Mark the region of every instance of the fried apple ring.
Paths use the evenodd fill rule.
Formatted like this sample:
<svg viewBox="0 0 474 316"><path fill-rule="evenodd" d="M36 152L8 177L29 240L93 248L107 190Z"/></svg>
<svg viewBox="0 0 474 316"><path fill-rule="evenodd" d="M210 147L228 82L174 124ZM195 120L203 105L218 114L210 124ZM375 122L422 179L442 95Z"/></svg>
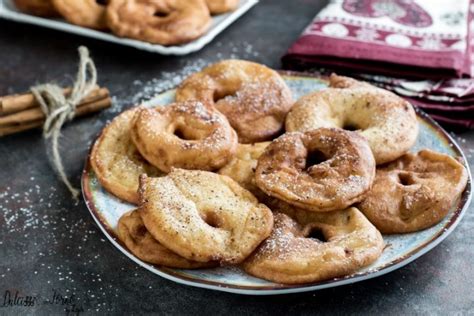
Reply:
<svg viewBox="0 0 474 316"><path fill-rule="evenodd" d="M197 73L190 76L181 84L176 93L176 99L180 101L196 99L215 106L218 110L226 116L232 126L237 132L240 143L252 143L270 140L282 131L285 117L292 105L292 99L291 92L282 78L277 72L263 65L241 60L226 60L214 64Z"/></svg>
<svg viewBox="0 0 474 316"><path fill-rule="evenodd" d="M145 225L155 239L174 252L188 259L202 262L217 261L224 263L240 263L270 234L273 224L273 218L272 213L268 207L262 204L248 191L239 186L236 182L228 177L204 171L173 169L166 177L156 178L141 177L140 187L142 199L141 215Z"/></svg>
<svg viewBox="0 0 474 316"><path fill-rule="evenodd" d="M94 0L83 0L79 1L75 0L52 0L53 3L58 12L69 22L76 25L101 30L107 29L105 14L106 10L107 0L100 1Z"/></svg>
<svg viewBox="0 0 474 316"><path fill-rule="evenodd" d="M238 144L237 151L233 159L229 163L219 170L219 174L228 176L237 182L241 186L255 195L260 200L264 194L258 187L255 182L255 172L259 158L269 144L271 142L261 142L263 143L247 144Z"/></svg>
<svg viewBox="0 0 474 316"><path fill-rule="evenodd" d="M382 164L396 159L408 151L415 143L418 133L418 124L416 114L410 103L390 92L350 78L333 75L330 78L330 88L308 94L297 101L286 118L286 131L306 131L321 127L336 127L355 130L368 140L377 164Z"/></svg>
<svg viewBox="0 0 474 316"><path fill-rule="evenodd" d="M233 11L237 8L239 4L239 0L206 0L207 5L211 14L216 15L224 13L231 11Z"/></svg>
<svg viewBox="0 0 474 316"><path fill-rule="evenodd" d="M274 140L266 149L259 159L256 171L256 182L259 188L269 195L304 209L319 212L331 211L345 208L354 203L362 200L371 187L375 176L375 162L367 141L357 133L334 128L320 128L312 131L287 133Z"/></svg>
<svg viewBox="0 0 474 316"><path fill-rule="evenodd" d="M144 225L142 220L139 214L139 210L134 210L124 214L119 220L117 229L118 235L121 240L134 255L141 260L150 263L175 268L191 269L215 266L215 264L192 261L186 259L174 253L166 248L153 238Z"/></svg>
<svg viewBox="0 0 474 316"><path fill-rule="evenodd" d="M326 213L318 213L299 210L294 210L294 219L285 214L277 212L274 216L274 228L271 235L259 247L243 264L244 271L254 276L278 283L295 284L324 281L332 278L345 276L356 272L361 268L368 266L380 257L384 247L384 243L380 233L356 208L352 207L345 210ZM312 236L323 235L319 238L313 238Z"/></svg>
<svg viewBox="0 0 474 316"><path fill-rule="evenodd" d="M209 108L199 101L189 101L182 103L175 103L165 107L158 107L154 109L148 109L144 108L136 114L132 124L132 139L139 151L149 162L163 171L168 172L174 167L188 169L213 170L220 168L230 161L237 148L237 136L225 117L215 109Z"/></svg>
<svg viewBox="0 0 474 316"><path fill-rule="evenodd" d="M468 176L466 168L455 159L447 155L424 149L415 154L408 153L388 165L377 170L374 186L365 199L359 206L361 210L374 225L383 233L389 234L414 232L428 228L440 222L447 214L466 187Z"/></svg>
<svg viewBox="0 0 474 316"><path fill-rule="evenodd" d="M145 173L151 176L159 176L163 173L150 164L141 156L136 147L132 142L130 132L132 119L139 109L137 108L125 111L118 116L109 124L104 128L93 146L90 157L90 163L99 181L104 188L111 193L124 200L137 205L139 202L138 188L139 184L139 176Z"/></svg>
<svg viewBox="0 0 474 316"><path fill-rule="evenodd" d="M209 29L211 22L209 10L204 0L154 0L109 0L109 4L106 11L108 25L114 34L119 36L137 39L156 44L167 45L175 45L189 42L201 36Z"/></svg>
<svg viewBox="0 0 474 316"><path fill-rule="evenodd" d="M34 15L47 17L56 16L58 13L53 5L52 0L14 0L13 2L18 9L23 12Z"/></svg>

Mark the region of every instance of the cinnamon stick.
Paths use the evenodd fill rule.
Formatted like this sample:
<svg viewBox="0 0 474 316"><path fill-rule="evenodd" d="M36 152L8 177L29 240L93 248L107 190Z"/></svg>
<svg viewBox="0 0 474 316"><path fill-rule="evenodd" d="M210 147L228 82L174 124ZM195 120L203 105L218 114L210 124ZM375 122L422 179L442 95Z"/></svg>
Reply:
<svg viewBox="0 0 474 316"><path fill-rule="evenodd" d="M41 121L37 121L39 122L34 122L26 124L8 126L4 127L0 127L0 137L20 132L28 130L39 127L44 123Z"/></svg>
<svg viewBox="0 0 474 316"><path fill-rule="evenodd" d="M6 125L0 124L0 137L40 127L44 124L44 114L39 120L35 120L23 122L16 124ZM111 97L107 97L100 100L88 103L80 104L76 109L75 116L83 116L92 113L97 112L103 109L110 107L111 103Z"/></svg>
<svg viewBox="0 0 474 316"><path fill-rule="evenodd" d="M0 116L0 126L19 124L25 124L33 121L37 121L45 118L45 114L43 112L39 107L35 107L18 112L8 115L4 116ZM89 104L93 104L108 98L108 93L107 89L101 89L102 91L98 90L100 93L97 93L93 96L89 96L82 101L77 107L80 108Z"/></svg>
<svg viewBox="0 0 474 316"><path fill-rule="evenodd" d="M29 108L39 107L39 105L34 97L32 93L24 93L26 94L13 95L5 96L0 98L0 116L6 115L19 112ZM100 99L108 95L109 93L108 89L96 86L87 97L82 100L81 103L90 102ZM72 89L70 88L66 88L62 90L66 96L70 94Z"/></svg>

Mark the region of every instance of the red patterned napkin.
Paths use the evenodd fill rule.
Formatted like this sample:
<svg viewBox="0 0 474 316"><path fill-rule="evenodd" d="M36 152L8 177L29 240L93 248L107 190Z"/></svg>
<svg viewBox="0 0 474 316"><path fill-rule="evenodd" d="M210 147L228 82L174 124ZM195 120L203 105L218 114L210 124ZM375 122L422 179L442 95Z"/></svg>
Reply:
<svg viewBox="0 0 474 316"><path fill-rule="evenodd" d="M471 53L471 21L473 17L474 0L332 0L315 18L283 58L283 66L288 69L303 70L323 68L361 78L400 94L432 114L440 123L456 127L474 128L474 79L471 79L474 57Z"/></svg>

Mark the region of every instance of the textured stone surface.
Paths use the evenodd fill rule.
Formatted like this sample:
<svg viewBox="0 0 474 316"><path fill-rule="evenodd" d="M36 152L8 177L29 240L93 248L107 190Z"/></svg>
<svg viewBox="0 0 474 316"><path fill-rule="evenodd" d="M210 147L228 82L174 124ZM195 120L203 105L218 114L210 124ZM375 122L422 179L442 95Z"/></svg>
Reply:
<svg viewBox="0 0 474 316"><path fill-rule="evenodd" d="M374 313L399 314L433 314L472 313L474 308L472 288L474 246L474 210L472 206L457 230L432 251L404 268L379 278L347 286L309 293L270 297L248 297L205 290L179 285L160 278L133 263L106 241L89 214L83 202L75 203L50 169L39 131L33 131L0 139L0 314L58 314L75 304L76 309L99 314L137 313L192 314L220 313L227 314L329 313L340 314ZM166 57L59 32L0 20L0 95L24 91L32 84L49 81L67 83L74 73L77 59L76 47L81 44L89 46L99 70L101 84L109 87L116 100L116 108L69 124L64 130L61 147L68 173L77 185L90 143L106 121L133 103L177 83L185 74L218 59L232 57L246 58L278 67L280 57L325 2L315 0L262 0L259 4L200 52L184 57ZM7 291L15 295L16 291L22 296L36 296L35 305L28 307L2 307ZM474 132L456 136L469 158L472 168L474 164ZM58 299L46 305L44 300L53 300L53 292L73 298L61 305Z"/></svg>

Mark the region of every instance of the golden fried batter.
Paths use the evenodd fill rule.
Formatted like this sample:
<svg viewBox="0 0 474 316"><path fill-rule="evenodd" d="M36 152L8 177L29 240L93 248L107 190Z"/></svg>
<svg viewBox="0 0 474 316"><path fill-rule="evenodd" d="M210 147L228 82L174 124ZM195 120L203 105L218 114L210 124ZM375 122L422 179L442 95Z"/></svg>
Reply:
<svg viewBox="0 0 474 316"><path fill-rule="evenodd" d="M132 125L132 140L142 155L152 164L167 173L174 167L188 169L213 170L220 168L230 161L237 148L237 136L227 120L222 114L198 101L187 101L153 109L144 108L135 115Z"/></svg>
<svg viewBox="0 0 474 316"><path fill-rule="evenodd" d="M227 117L231 125L237 132L240 143L252 143L270 140L282 131L285 118L293 103L290 90L279 74L266 66L251 62L240 60L224 60L208 67L203 70L188 77L177 90L176 97L177 101L192 100L200 100L215 107Z"/></svg>
<svg viewBox="0 0 474 316"><path fill-rule="evenodd" d="M53 5L52 0L14 0L13 2L18 9L26 13L34 15L47 17L56 16L58 13Z"/></svg>
<svg viewBox="0 0 474 316"><path fill-rule="evenodd" d="M132 38L156 44L167 45L176 45L189 42L203 35L209 28L211 24L211 19L209 10L204 0L145 0L109 0L109 4L106 12L108 25L115 35Z"/></svg>
<svg viewBox="0 0 474 316"><path fill-rule="evenodd" d="M133 254L139 259L149 263L175 268L191 269L209 267L215 265L211 263L205 263L190 261L174 253L166 248L153 238L144 225L142 220L139 214L139 210L133 210L123 215L119 220L117 229L119 237Z"/></svg>
<svg viewBox="0 0 474 316"><path fill-rule="evenodd" d="M277 212L274 216L275 223L272 233L252 255L243 264L244 270L254 276L278 283L295 284L321 281L350 274L373 263L382 253L384 244L381 234L357 209L352 207L345 210L326 213L318 213L295 209L287 208L293 217Z"/></svg>
<svg viewBox="0 0 474 316"><path fill-rule="evenodd" d="M410 103L390 92L350 78L333 75L330 78L330 88L308 94L297 101L286 118L286 131L305 131L323 127L335 127L355 130L367 139L369 143L377 164L382 164L394 160L408 151L415 144L418 133L418 124L415 112Z"/></svg>
<svg viewBox="0 0 474 316"><path fill-rule="evenodd" d="M140 188L142 200L141 215L145 225L154 238L166 247L187 259L203 262L216 261L236 264L242 261L270 234L273 224L272 212L264 205L259 203L253 195L228 177L205 171L192 171L181 169L173 169L166 177L156 178L141 177Z"/></svg>
<svg viewBox="0 0 474 316"><path fill-rule="evenodd" d="M312 211L323 212L343 209L354 203L362 200L371 187L375 176L375 161L367 141L357 133L334 128L320 128L311 131L287 133L274 140L259 158L255 177L258 187L267 194L304 209Z"/></svg>
<svg viewBox="0 0 474 316"><path fill-rule="evenodd" d="M425 149L415 154L406 154L388 165L377 170L374 186L359 207L372 223L383 233L389 234L415 232L433 226L442 220L447 214L466 186L468 177L466 167L450 156Z"/></svg>
<svg viewBox="0 0 474 316"><path fill-rule="evenodd" d="M145 173L151 176L158 176L163 174L159 170L151 165L142 157L133 143L130 135L131 121L138 108L125 111L118 116L107 126L103 130L94 145L90 157L90 163L99 181L105 189L120 198L134 204L138 204L139 198L137 191L139 182L138 180L140 175Z"/></svg>
<svg viewBox="0 0 474 316"><path fill-rule="evenodd" d="M85 27L101 30L107 29L105 14L106 10L106 3L102 4L101 1L91 0L52 0L56 8L59 12L68 22Z"/></svg>
<svg viewBox="0 0 474 316"><path fill-rule="evenodd" d="M206 2L211 14L215 15L229 12L234 10L238 7L239 3L240 0L206 0Z"/></svg>
<svg viewBox="0 0 474 316"><path fill-rule="evenodd" d="M240 184L244 188L252 193L260 200L265 194L257 187L255 180L255 172L259 158L269 144L271 142L261 142L263 143L247 144L238 144L237 151L234 157L229 163L219 170L219 174L228 176Z"/></svg>

